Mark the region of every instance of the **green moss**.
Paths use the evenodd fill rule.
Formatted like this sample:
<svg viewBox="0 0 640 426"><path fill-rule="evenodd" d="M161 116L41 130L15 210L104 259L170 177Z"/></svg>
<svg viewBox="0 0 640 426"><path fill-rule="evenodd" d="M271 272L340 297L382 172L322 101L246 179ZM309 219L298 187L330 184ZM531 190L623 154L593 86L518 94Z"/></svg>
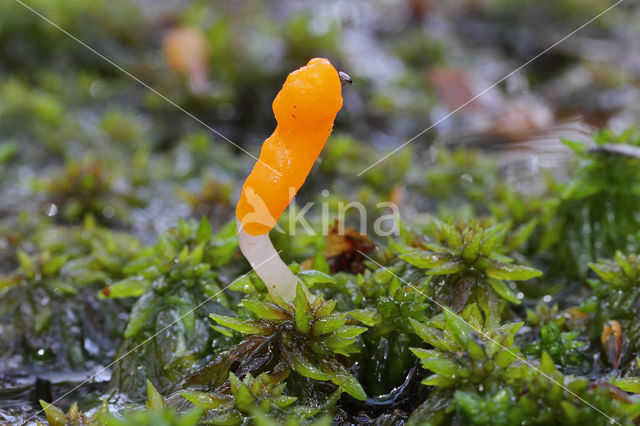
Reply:
<svg viewBox="0 0 640 426"><path fill-rule="evenodd" d="M400 7L372 3L363 9L302 3L295 10L254 2L234 6L197 1L154 17L127 0L32 0L27 4L177 104L144 90L117 69L18 3L0 3L0 189L0 372L10 387L0 393L3 403L34 394L28 378L88 371L114 360L110 389L99 382L82 385L79 403L66 407L74 392L60 401L65 410L41 402L49 424L126 425L273 424L607 424L607 414L623 424L637 423L640 415L639 280L640 179L637 155L623 151L640 147L639 131L599 131L589 143L565 141L576 155L556 170L546 171L546 155L565 155L538 151L518 130L496 137L484 123L512 124L511 112L535 115L521 89L554 94L550 108L560 117L570 113L574 96L587 92L589 103L577 98L582 113L600 125L612 115L617 97L635 90L628 64L580 58L595 42L606 43L612 17L634 16L630 7L614 10L592 24L575 49L559 49L493 90L505 95L472 102L449 124L431 129L444 144L427 148L429 133L357 176L386 153L389 139L397 147L451 110L444 97L466 95L456 86L446 95L432 85L434 66L471 84L508 58L527 59L546 48L538 28L565 34L609 6L600 0L576 7L576 0L459 2L466 6L412 0ZM321 55L352 76L355 86L343 89L344 103L334 128L354 136L333 134L299 195L300 201L327 202L331 221L341 205L357 200L364 205L370 226L382 212L377 203L395 201L408 223L428 225L414 228L400 223L401 237L387 240L348 235L349 249L333 251L323 235L271 235L283 258L315 297L309 302L300 291L294 304L271 299L263 283L238 251L232 205L254 160L192 120L194 116L253 154L274 126L271 103L288 72ZM207 90L196 94L162 61L161 38L167 30L181 26L200 29L208 42ZM525 179L510 160L525 151L542 157ZM57 398L76 384L53 382L52 394ZM623 44L627 38L621 24L614 40ZM100 407L92 395L105 391ZM321 220L311 216L310 221L317 231ZM36 175L35 192L27 186Z"/></svg>
<svg viewBox="0 0 640 426"><path fill-rule="evenodd" d="M207 317L212 312L228 312L229 303L222 289L219 269L230 261L237 248L237 240L230 225L213 235L208 221L205 217L199 223L194 221L180 221L177 227L160 236L156 245L148 247L139 252L136 258L123 267L125 278L101 290L100 295L104 298L138 298L132 308L122 343L115 357L125 356L115 366L111 384L121 391L137 395L142 391L145 377L157 383L164 389L180 378L185 371L206 356L208 350L214 342L214 333L208 325ZM139 345L143 346L131 354L127 353ZM222 347L230 342L220 341Z"/></svg>
<svg viewBox="0 0 640 426"><path fill-rule="evenodd" d="M516 425L526 421L535 424L547 424L558 422L565 424L578 424L587 421L597 424L608 424L610 415L623 424L632 424L630 420L640 415L640 401L621 394L619 389L602 385L590 385L586 378L563 376L556 368L550 355L543 351L539 363L526 360L514 344L516 333L523 324L508 324L495 328L483 328L481 312L473 305L469 305L459 316L446 309L440 318L434 317L428 324L414 323L416 331L433 349L412 348L424 367L434 373L424 380L423 384L436 387L422 407L417 409L409 420L409 424L448 424L456 418L463 419L470 424L489 424Z"/></svg>
<svg viewBox="0 0 640 426"><path fill-rule="evenodd" d="M135 207L142 207L146 204L137 196L131 185L120 176L104 162L94 158L88 157L80 161L67 160L64 169L49 177L36 180L34 187L45 194L49 203L53 205L59 221L63 223L77 223L82 221L86 216L91 215L103 224L125 223L129 220L130 210Z"/></svg>
<svg viewBox="0 0 640 426"><path fill-rule="evenodd" d="M278 362L272 369L279 371L294 371L303 376L314 380L330 381L357 399L365 399L366 395L357 380L339 360L338 355L348 356L359 351L355 344L366 328L348 324L344 314L334 312L336 301L323 301L322 296L317 296L310 304L299 284L294 306L280 299L277 304L252 300L243 300L243 307L257 317L257 319L236 318L217 315L210 316L219 324L246 335L262 336L265 341L275 339L280 340Z"/></svg>
<svg viewBox="0 0 640 426"><path fill-rule="evenodd" d="M584 341L575 340L579 335L579 331L561 332L558 326L553 322L549 322L541 326L540 331L540 340L527 345L524 349L524 354L540 357L543 351L547 353L559 364L565 366L573 364L581 364L585 362L585 355L578 350L586 345Z"/></svg>
<svg viewBox="0 0 640 426"><path fill-rule="evenodd" d="M629 349L635 354L639 354L640 348L638 341L640 334L639 316L640 302L640 256L633 254L625 255L621 252L617 252L614 259L603 259L596 263L592 263L588 266L597 274L598 279L589 279L588 282L593 291L593 295L580 306L581 311L592 314L589 324L591 336L594 340L599 342L606 326L612 321L618 321L622 328L625 337L629 343ZM612 359L618 359L613 364L619 363L620 354L615 354Z"/></svg>
<svg viewBox="0 0 640 426"><path fill-rule="evenodd" d="M594 147L588 144L569 141L564 141L580 159L580 165L573 179L564 189L561 195L561 202L556 213L558 220L553 223L552 234L554 238L545 246L555 251L554 266L569 273L582 275L586 273L586 264L599 258L613 256L616 250L632 251L639 247L640 207L640 159L607 151L607 147L628 145L632 147L640 147L640 134L633 128L618 134L608 130L604 130L594 135Z"/></svg>
<svg viewBox="0 0 640 426"><path fill-rule="evenodd" d="M11 272L0 276L0 318L3 340L11 343L2 347L0 353L2 357L18 355L39 363L53 363L77 368L92 360L104 361L109 355L122 327L122 308L113 302L99 304L96 295L96 291L112 280L123 276L122 264L133 257L139 246L138 241L125 234L117 234L97 226L88 220L83 228L53 228L38 232L21 243L22 248L16 251L19 266ZM92 321L84 320L88 314Z"/></svg>
<svg viewBox="0 0 640 426"><path fill-rule="evenodd" d="M446 201L450 207L466 202L471 202L477 205L485 202L488 194L492 192L497 183L496 177L498 168L494 160L479 151L471 149L456 149L452 150L442 147L434 147L431 152L433 164L424 171L424 182L420 182L418 189L426 195L442 201Z"/></svg>
<svg viewBox="0 0 640 426"><path fill-rule="evenodd" d="M540 276L542 272L529 266L514 263L512 258L503 253L510 251L504 240L507 235L507 225L492 225L478 222L474 223L461 222L456 225L434 219L426 231L426 238L415 237L409 246L401 247L399 257L415 267L425 271L426 275L430 277L429 294L436 298L441 304L452 307L457 313L469 303L476 303L485 314L490 324L496 325L500 322L506 303L522 303L508 283L512 281L526 280ZM533 229L525 228L523 234L514 237L517 241L525 240Z"/></svg>
<svg viewBox="0 0 640 426"><path fill-rule="evenodd" d="M283 394L287 384L265 373L263 373L254 379L249 372L242 381L231 372L229 378L229 392L217 394L184 391L180 394L197 407L205 411L202 421L211 424L241 424L256 411L276 417L282 416L297 399L296 397Z"/></svg>

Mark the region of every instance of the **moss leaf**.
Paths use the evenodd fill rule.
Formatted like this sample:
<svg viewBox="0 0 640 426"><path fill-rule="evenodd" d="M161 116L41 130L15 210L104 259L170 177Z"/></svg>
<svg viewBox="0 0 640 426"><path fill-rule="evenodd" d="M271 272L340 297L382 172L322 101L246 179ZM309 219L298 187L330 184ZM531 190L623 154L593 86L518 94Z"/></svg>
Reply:
<svg viewBox="0 0 640 426"><path fill-rule="evenodd" d="M521 302L505 282L500 280L494 279L488 279L491 286L498 295L504 299L509 301L515 304L521 304Z"/></svg>
<svg viewBox="0 0 640 426"><path fill-rule="evenodd" d="M489 277L500 280L527 280L542 275L542 271L527 266L491 261L485 270L485 272Z"/></svg>
<svg viewBox="0 0 640 426"><path fill-rule="evenodd" d="M304 291L300 282L299 282L297 286L296 292L295 305L295 321L296 329L300 332L304 334L308 334L310 332L311 328L310 320L309 316L311 309L309 302Z"/></svg>
<svg viewBox="0 0 640 426"><path fill-rule="evenodd" d="M612 380L612 384L616 386L624 391L632 393L640 394L640 377L623 377L625 378L620 378Z"/></svg>
<svg viewBox="0 0 640 426"><path fill-rule="evenodd" d="M99 297L117 298L138 297L144 293L148 286L148 281L140 277L133 277L131 278L127 278L117 282L99 293ZM108 289L108 291L104 290Z"/></svg>
<svg viewBox="0 0 640 426"><path fill-rule="evenodd" d="M267 303L255 300L243 300L242 303L245 309L255 314L261 319L276 321L281 321L285 320L290 319L291 315L289 312L276 305L271 303Z"/></svg>
<svg viewBox="0 0 640 426"><path fill-rule="evenodd" d="M326 381L331 379L331 375L323 371L316 367L303 355L297 352L292 352L290 358L293 365L294 370L303 376L310 378L315 380Z"/></svg>
<svg viewBox="0 0 640 426"><path fill-rule="evenodd" d="M146 405L147 409L163 409L167 407L167 403L162 396L151 382L151 381L147 380L146 385L147 383L147 400Z"/></svg>
<svg viewBox="0 0 640 426"><path fill-rule="evenodd" d="M153 292L148 292L144 294L137 300L132 309L127 326L124 333L124 337L127 338L134 336L140 331L147 321L154 309L156 304L156 300Z"/></svg>
<svg viewBox="0 0 640 426"><path fill-rule="evenodd" d="M265 324L259 321L233 317L228 317L216 314L210 314L210 317L219 324L241 333L249 335L266 335L270 333L269 327Z"/></svg>
<svg viewBox="0 0 640 426"><path fill-rule="evenodd" d="M336 284L336 279L326 273L316 270L305 270L298 273L298 277L302 279L305 284L309 287L312 287L317 284Z"/></svg>

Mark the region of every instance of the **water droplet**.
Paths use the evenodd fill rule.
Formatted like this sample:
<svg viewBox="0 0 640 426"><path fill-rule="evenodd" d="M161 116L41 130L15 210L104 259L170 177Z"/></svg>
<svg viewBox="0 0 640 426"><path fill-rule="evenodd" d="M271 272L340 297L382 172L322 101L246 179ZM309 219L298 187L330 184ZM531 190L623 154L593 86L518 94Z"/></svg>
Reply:
<svg viewBox="0 0 640 426"><path fill-rule="evenodd" d="M104 91L104 83L100 80L95 80L90 86L89 91L90 95L95 98L97 98L101 96Z"/></svg>
<svg viewBox="0 0 640 426"><path fill-rule="evenodd" d="M328 189L324 189L321 191L321 195L324 197L330 196L329 195L330 193Z"/></svg>
<svg viewBox="0 0 640 426"><path fill-rule="evenodd" d="M552 301L552 296L550 295L546 295L543 297L543 301L546 303L548 303Z"/></svg>
<svg viewBox="0 0 640 426"><path fill-rule="evenodd" d="M54 216L57 214L58 210L57 206L55 204L51 203L47 206L46 213L46 215L50 217Z"/></svg>
<svg viewBox="0 0 640 426"><path fill-rule="evenodd" d="M518 293L517 293L516 297L520 300L522 300L524 297L524 293L520 292Z"/></svg>
<svg viewBox="0 0 640 426"><path fill-rule="evenodd" d="M115 214L115 210L112 206L108 205L104 207L102 211L103 216L108 219L113 217Z"/></svg>

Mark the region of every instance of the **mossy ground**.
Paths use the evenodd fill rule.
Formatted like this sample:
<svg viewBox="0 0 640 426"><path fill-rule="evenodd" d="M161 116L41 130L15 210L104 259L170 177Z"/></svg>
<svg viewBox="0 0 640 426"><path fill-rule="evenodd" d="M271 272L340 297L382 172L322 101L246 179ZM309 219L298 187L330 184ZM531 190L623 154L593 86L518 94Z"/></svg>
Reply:
<svg viewBox="0 0 640 426"><path fill-rule="evenodd" d="M252 153L272 130L271 102L287 73L315 56L325 56L354 79L354 86L344 89L345 104L319 162L297 197L297 205L315 201L306 218L313 233L287 227L271 236L285 261L316 297L309 302L300 288L296 301L273 300L239 251L232 206L253 160L20 5L9 0L0 4L0 385L0 422L18 423L31 418L53 424L258 424L494 424L635 424L640 416L640 133L634 126L638 91L633 62L613 49L634 39L636 8L625 4L594 24L571 47L558 48L497 89L491 101L481 99L365 173L357 175L396 146L390 139L409 139L472 96L476 82L496 80L495 70L515 68L549 45L539 35L541 23L557 40L608 6L605 1L489 1L454 4L412 0L395 7L373 2L364 12L310 5L280 13L259 1L215 5L199 1L176 9L141 6L129 1L36 0L29 5ZM198 29L207 43L206 86L194 86L193 76L167 66L161 37L178 25ZM378 217L391 213L388 202L399 206L398 234L383 238L374 231ZM352 201L360 201L368 219L361 224L353 213L340 217L339 208ZM563 119L578 112L595 130L588 136ZM595 39L612 48L599 51L607 62L589 55ZM83 379L101 371L89 384ZM353 228L364 225L368 236Z"/></svg>

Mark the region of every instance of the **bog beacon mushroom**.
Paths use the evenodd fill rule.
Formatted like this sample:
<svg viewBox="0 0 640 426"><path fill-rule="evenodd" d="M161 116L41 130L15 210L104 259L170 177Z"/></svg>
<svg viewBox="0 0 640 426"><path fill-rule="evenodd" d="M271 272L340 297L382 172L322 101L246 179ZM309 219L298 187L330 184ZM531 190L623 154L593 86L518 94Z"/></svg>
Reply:
<svg viewBox="0 0 640 426"><path fill-rule="evenodd" d="M279 296L288 301L294 301L298 279L281 259L273 246L268 234L305 181L313 165L332 131L335 118L343 103L341 92L343 82L352 83L347 73L338 72L328 60L323 58L313 58L304 66L290 73L273 103L273 110L277 123L275 131L263 143L259 159L244 184L236 212L240 249L258 275L264 282L273 300Z"/></svg>

